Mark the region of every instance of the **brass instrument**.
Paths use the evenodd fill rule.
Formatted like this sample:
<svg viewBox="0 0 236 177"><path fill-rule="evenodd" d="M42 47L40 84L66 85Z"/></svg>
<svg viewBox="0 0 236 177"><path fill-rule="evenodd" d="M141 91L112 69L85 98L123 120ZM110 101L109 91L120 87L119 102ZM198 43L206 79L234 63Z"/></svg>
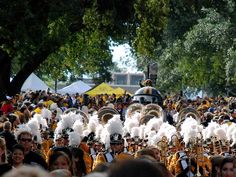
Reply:
<svg viewBox="0 0 236 177"><path fill-rule="evenodd" d="M152 115L145 115L143 116L142 116L139 122L140 125L147 124L147 122L151 119L155 117Z"/></svg>
<svg viewBox="0 0 236 177"><path fill-rule="evenodd" d="M98 112L98 117L100 121L102 124L106 124L110 118L111 119L113 116L114 115L119 114L119 113L116 109L109 107L103 107L99 109Z"/></svg>
<svg viewBox="0 0 236 177"><path fill-rule="evenodd" d="M73 112L76 114L82 115L81 116L83 120L83 122L86 126L88 124L89 120L89 116L84 112L76 108L70 108L66 110L65 109L64 114L70 114L68 113Z"/></svg>
<svg viewBox="0 0 236 177"><path fill-rule="evenodd" d="M145 124L151 119L155 117L160 119L164 121L164 112L163 110L159 105L155 104L147 104L146 107L145 105L141 111L141 114L140 125Z"/></svg>
<svg viewBox="0 0 236 177"><path fill-rule="evenodd" d="M203 138L201 137L197 137L190 143L193 143L190 157L194 159L196 163L197 167L197 174L196 172L195 176L200 177L208 177L212 168L210 160L204 155L203 146ZM203 170L203 174L200 173L200 166ZM191 166L191 161L189 165Z"/></svg>
<svg viewBox="0 0 236 177"><path fill-rule="evenodd" d="M222 145L220 140L216 137L212 137L213 141L213 153L217 154L221 154L223 151Z"/></svg>
<svg viewBox="0 0 236 177"><path fill-rule="evenodd" d="M189 172L187 173L193 173L192 169L193 167L191 162L193 159L196 163L196 171L198 171L194 175L198 177L204 176L205 177L209 176L209 171L211 171L211 165L208 158L204 155L203 148L203 138L201 133L199 131L197 136L190 138L190 140L188 144L188 147L189 151L187 152L188 160ZM179 113L177 124L177 128L178 130L180 129L182 124L187 117L191 117L195 119L198 123L199 125L201 121L199 113L194 109L189 107L182 109ZM200 168L204 169L203 170L203 174L200 173ZM207 165L207 169L206 167Z"/></svg>
<svg viewBox="0 0 236 177"><path fill-rule="evenodd" d="M167 159L168 155L167 153L168 151L168 140L166 136L163 136L161 140L158 142L157 143L157 147L160 149L161 155L160 161L163 162L167 167L168 163Z"/></svg>
<svg viewBox="0 0 236 177"><path fill-rule="evenodd" d="M195 119L196 119L199 124L201 123L200 115L199 114L194 108L188 107L183 109L179 112L179 113L177 121L177 125L176 126L177 130L179 130L181 125L183 122L187 117L191 117Z"/></svg>
<svg viewBox="0 0 236 177"><path fill-rule="evenodd" d="M143 108L142 113L144 115L153 115L153 116L161 119L164 120L164 112L163 110L159 105L155 104L148 104Z"/></svg>
<svg viewBox="0 0 236 177"><path fill-rule="evenodd" d="M202 164L204 163L203 156L203 150L202 141L202 137L201 139L197 138L196 141L196 158L197 168L197 172L196 176L199 177L201 177L202 176L199 170L201 164L202 167L203 166Z"/></svg>
<svg viewBox="0 0 236 177"><path fill-rule="evenodd" d="M179 138L176 134L175 134L171 136L171 142L172 144L171 145L175 147L175 151L179 151L180 149L181 143L180 145Z"/></svg>
<svg viewBox="0 0 236 177"><path fill-rule="evenodd" d="M125 117L127 118L125 119L129 118L133 118L131 117L133 116L135 112L141 113L144 106L142 104L138 103L134 103L134 104L129 105L127 109Z"/></svg>

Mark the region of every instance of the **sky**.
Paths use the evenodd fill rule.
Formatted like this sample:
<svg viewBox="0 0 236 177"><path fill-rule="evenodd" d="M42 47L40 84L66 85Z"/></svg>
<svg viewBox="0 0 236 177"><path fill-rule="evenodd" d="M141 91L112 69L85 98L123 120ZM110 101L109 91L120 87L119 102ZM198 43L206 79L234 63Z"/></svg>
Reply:
<svg viewBox="0 0 236 177"><path fill-rule="evenodd" d="M132 73L137 72L136 64L134 59L133 58L130 50L130 46L127 44L123 44L125 45L122 45L110 47L113 51L112 50L113 58L113 62L114 62L118 63L118 67L121 68L123 68L128 71L126 72Z"/></svg>

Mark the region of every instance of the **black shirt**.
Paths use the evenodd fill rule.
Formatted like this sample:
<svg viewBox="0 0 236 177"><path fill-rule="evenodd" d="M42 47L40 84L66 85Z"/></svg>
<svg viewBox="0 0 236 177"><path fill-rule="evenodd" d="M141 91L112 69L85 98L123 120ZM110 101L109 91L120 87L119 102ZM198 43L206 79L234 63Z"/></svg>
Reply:
<svg viewBox="0 0 236 177"><path fill-rule="evenodd" d="M17 144L17 142L15 138L14 134L13 134L9 131L4 131L0 133L0 137L3 137L4 138L6 142L6 146L8 150L12 151L12 147L16 144Z"/></svg>
<svg viewBox="0 0 236 177"><path fill-rule="evenodd" d="M31 151L25 155L24 159L24 163L31 165L39 165L45 169L49 169L48 168L47 164L43 157L36 153L36 152Z"/></svg>

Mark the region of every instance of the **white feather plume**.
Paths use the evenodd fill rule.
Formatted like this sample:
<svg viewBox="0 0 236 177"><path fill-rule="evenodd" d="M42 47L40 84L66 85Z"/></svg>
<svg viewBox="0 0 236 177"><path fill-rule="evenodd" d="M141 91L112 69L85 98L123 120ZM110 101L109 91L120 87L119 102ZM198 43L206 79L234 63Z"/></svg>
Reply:
<svg viewBox="0 0 236 177"><path fill-rule="evenodd" d="M104 129L103 125L99 124L96 129L95 136L96 139L101 139L101 134L103 129Z"/></svg>
<svg viewBox="0 0 236 177"><path fill-rule="evenodd" d="M130 133L131 133L131 129L134 127L138 127L139 125L139 124L138 120L134 119L127 119L124 124L124 129L128 130L126 131Z"/></svg>
<svg viewBox="0 0 236 177"><path fill-rule="evenodd" d="M89 131L90 132L94 132L95 134L96 130L96 126L97 127L99 123L98 120L92 119L90 119L88 124L87 127Z"/></svg>
<svg viewBox="0 0 236 177"><path fill-rule="evenodd" d="M71 112L67 113L69 114L65 114L61 115L61 121L63 129L70 128L73 126L74 122L73 116L75 116L75 113Z"/></svg>
<svg viewBox="0 0 236 177"><path fill-rule="evenodd" d="M233 135L233 132L236 128L236 124L234 123L232 123L227 129L226 133L227 139L228 141L233 140L233 136L232 138Z"/></svg>
<svg viewBox="0 0 236 177"><path fill-rule="evenodd" d="M230 146L232 147L233 146L236 144L236 130L235 128L232 132L231 138L232 136L232 142Z"/></svg>
<svg viewBox="0 0 236 177"><path fill-rule="evenodd" d="M140 112L136 112L130 117L132 118L128 118L125 120L130 119L137 120L139 122L141 118L141 113Z"/></svg>
<svg viewBox="0 0 236 177"><path fill-rule="evenodd" d="M105 127L106 127L107 130L110 135L116 133L121 134L122 136L123 132L123 127L121 119L120 121L120 116L113 116L113 118L111 118L108 122Z"/></svg>
<svg viewBox="0 0 236 177"><path fill-rule="evenodd" d="M27 124L30 129L31 129L31 132L34 136L38 130L39 132L39 125L37 120L35 119L30 119Z"/></svg>
<svg viewBox="0 0 236 177"><path fill-rule="evenodd" d="M145 132L146 126L144 125L142 125L138 128L140 129L139 134L140 139L145 139Z"/></svg>
<svg viewBox="0 0 236 177"><path fill-rule="evenodd" d="M83 131L83 137L87 137L89 135L90 131L87 129Z"/></svg>
<svg viewBox="0 0 236 177"><path fill-rule="evenodd" d="M69 135L69 145L72 146L79 146L81 142L82 138L81 139L81 134L80 134L77 132L70 132Z"/></svg>
<svg viewBox="0 0 236 177"><path fill-rule="evenodd" d="M57 110L58 106L57 103L52 103L50 106L50 110Z"/></svg>
<svg viewBox="0 0 236 177"><path fill-rule="evenodd" d="M220 127L216 129L215 128L214 132L216 136L218 139L219 140L227 140L227 138L225 130L222 128Z"/></svg>
<svg viewBox="0 0 236 177"><path fill-rule="evenodd" d="M139 137L140 129L139 127L133 127L131 130L131 136L132 138Z"/></svg>
<svg viewBox="0 0 236 177"><path fill-rule="evenodd" d="M161 142L161 137L156 134L152 136L151 136L148 141L149 142L147 142L149 146L157 146L157 144L160 140Z"/></svg>
<svg viewBox="0 0 236 177"><path fill-rule="evenodd" d="M60 120L57 124L57 126L54 132L54 134L61 134L63 129L62 122Z"/></svg>
<svg viewBox="0 0 236 177"><path fill-rule="evenodd" d="M82 137L83 134L83 130L84 126L83 124L80 120L76 120L73 125L72 128L75 132L79 133Z"/></svg>
<svg viewBox="0 0 236 177"><path fill-rule="evenodd" d="M153 119L149 120L146 126L147 131L154 130L154 131L158 131L163 123L163 120L158 118L151 118Z"/></svg>
<svg viewBox="0 0 236 177"><path fill-rule="evenodd" d="M51 115L52 115L51 111L46 108L43 108L41 112L41 113L44 119L45 118L46 118L50 120L51 119Z"/></svg>

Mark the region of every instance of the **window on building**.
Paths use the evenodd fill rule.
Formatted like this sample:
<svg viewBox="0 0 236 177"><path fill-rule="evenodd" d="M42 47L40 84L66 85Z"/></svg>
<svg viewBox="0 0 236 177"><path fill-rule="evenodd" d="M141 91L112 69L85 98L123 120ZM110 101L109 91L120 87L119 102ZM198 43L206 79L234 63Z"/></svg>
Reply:
<svg viewBox="0 0 236 177"><path fill-rule="evenodd" d="M127 75L116 75L115 82L115 84L120 85L127 85Z"/></svg>
<svg viewBox="0 0 236 177"><path fill-rule="evenodd" d="M144 76L142 75L131 75L130 78L130 85L138 85L140 80L143 80L144 78Z"/></svg>

